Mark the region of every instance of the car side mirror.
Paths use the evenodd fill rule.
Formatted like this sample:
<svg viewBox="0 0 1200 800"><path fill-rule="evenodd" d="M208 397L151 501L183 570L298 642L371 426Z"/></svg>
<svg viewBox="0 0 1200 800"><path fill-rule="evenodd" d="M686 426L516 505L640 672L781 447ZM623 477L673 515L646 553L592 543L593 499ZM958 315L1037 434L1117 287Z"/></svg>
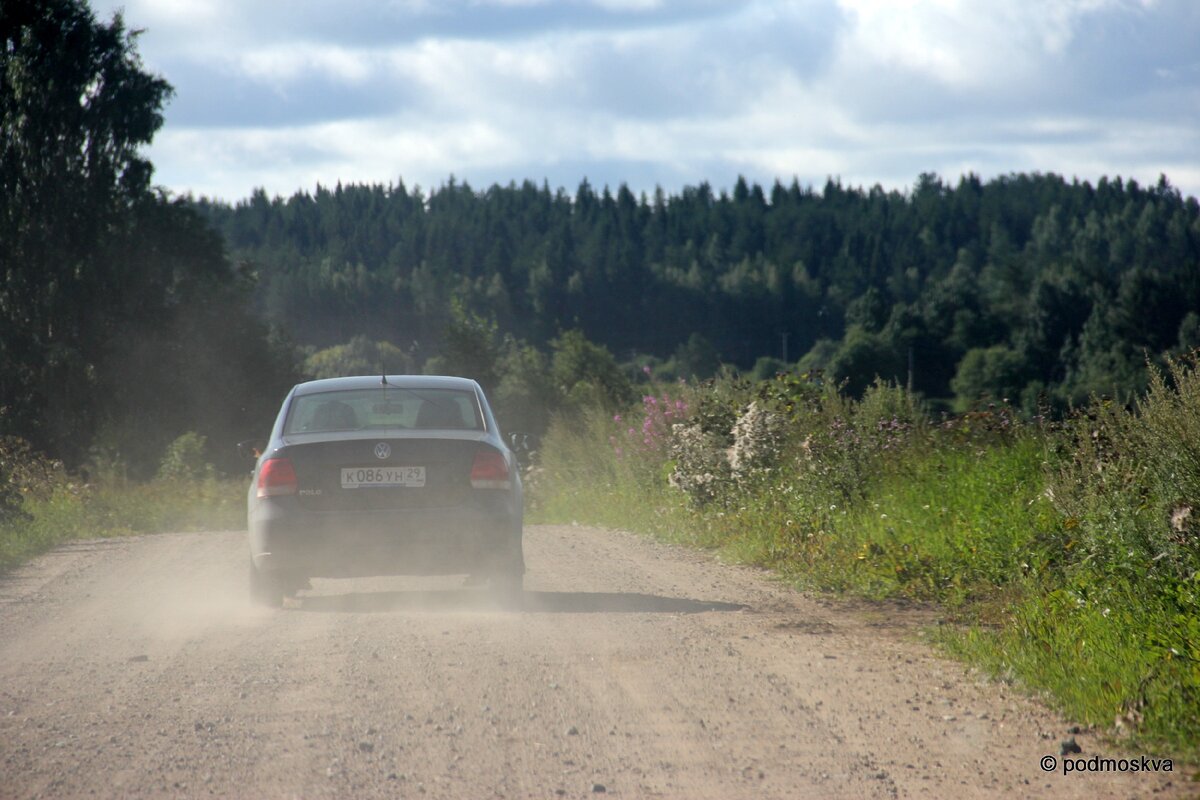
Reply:
<svg viewBox="0 0 1200 800"><path fill-rule="evenodd" d="M251 439L241 441L237 443L238 455L244 459L256 461L261 456L264 444L261 439Z"/></svg>
<svg viewBox="0 0 1200 800"><path fill-rule="evenodd" d="M535 437L527 433L511 433L509 437L510 447L522 471L529 469L537 458Z"/></svg>

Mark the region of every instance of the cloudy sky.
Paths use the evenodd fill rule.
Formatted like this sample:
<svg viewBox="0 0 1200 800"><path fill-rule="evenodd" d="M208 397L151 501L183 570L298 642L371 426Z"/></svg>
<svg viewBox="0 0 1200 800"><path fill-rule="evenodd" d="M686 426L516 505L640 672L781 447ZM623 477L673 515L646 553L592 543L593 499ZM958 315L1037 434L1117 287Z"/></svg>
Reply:
<svg viewBox="0 0 1200 800"><path fill-rule="evenodd" d="M1186 194L1200 195L1200 1L1188 0L91 0L101 19L123 7L127 27L145 29L138 47L147 68L166 77L177 90L150 153L161 186L236 201L258 186L281 195L339 181L438 186L452 174L478 187L528 178L572 191L585 176L596 186L627 184L636 191L677 190L705 180L722 189L742 175L766 185L777 178L820 186L831 175L850 185L905 189L928 170L951 180L970 170L985 178L1020 171L1054 172L1095 182L1103 174L1153 182L1163 173Z"/></svg>

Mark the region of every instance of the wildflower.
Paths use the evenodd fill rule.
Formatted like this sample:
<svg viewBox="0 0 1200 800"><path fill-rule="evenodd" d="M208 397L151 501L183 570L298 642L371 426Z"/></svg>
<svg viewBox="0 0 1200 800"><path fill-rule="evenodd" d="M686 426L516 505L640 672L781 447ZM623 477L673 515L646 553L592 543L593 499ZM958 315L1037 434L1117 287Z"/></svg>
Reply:
<svg viewBox="0 0 1200 800"><path fill-rule="evenodd" d="M618 423L622 421L622 418L620 414L615 414L613 417L613 421Z"/></svg>
<svg viewBox="0 0 1200 800"><path fill-rule="evenodd" d="M670 485L685 493L695 506L703 506L715 499L722 488L727 482L729 467L723 448L713 434L702 430L697 423L674 423L669 440L670 454L676 465L669 478Z"/></svg>
<svg viewBox="0 0 1200 800"><path fill-rule="evenodd" d="M1172 529L1178 532L1184 532L1187 528L1193 510L1191 506L1183 505L1171 511L1170 521Z"/></svg>
<svg viewBox="0 0 1200 800"><path fill-rule="evenodd" d="M735 478L742 479L754 473L767 470L778 460L783 441L782 419L777 415L763 409L754 400L738 418L733 428L734 442L729 455L729 461Z"/></svg>

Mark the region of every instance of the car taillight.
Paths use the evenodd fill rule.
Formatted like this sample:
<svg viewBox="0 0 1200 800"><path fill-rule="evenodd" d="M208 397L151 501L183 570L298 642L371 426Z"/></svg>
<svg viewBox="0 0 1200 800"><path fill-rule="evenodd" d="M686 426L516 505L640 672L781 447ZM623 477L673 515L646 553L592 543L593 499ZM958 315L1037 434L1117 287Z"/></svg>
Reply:
<svg viewBox="0 0 1200 800"><path fill-rule="evenodd" d="M511 486L507 461L502 453L490 448L483 448L476 452L471 472L471 487L482 489L509 489Z"/></svg>
<svg viewBox="0 0 1200 800"><path fill-rule="evenodd" d="M264 497L296 494L298 490L298 480L290 460L283 458L273 458L265 461L260 469L257 486L257 497Z"/></svg>

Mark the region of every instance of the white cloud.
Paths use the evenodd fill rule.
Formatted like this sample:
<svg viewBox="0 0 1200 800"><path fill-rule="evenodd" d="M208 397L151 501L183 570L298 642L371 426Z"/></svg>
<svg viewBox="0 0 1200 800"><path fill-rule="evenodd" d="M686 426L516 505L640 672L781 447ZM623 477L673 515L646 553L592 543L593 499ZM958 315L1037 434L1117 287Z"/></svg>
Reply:
<svg viewBox="0 0 1200 800"><path fill-rule="evenodd" d="M235 69L252 79L278 85L301 80L309 73L319 73L347 83L362 83L378 70L377 59L373 53L312 43L305 46L274 46L253 50L237 56L234 61Z"/></svg>
<svg viewBox="0 0 1200 800"><path fill-rule="evenodd" d="M1154 5L1150 0L1031 0L984 3L961 0L837 0L855 21L851 33L840 45L842 63L871 67L852 71L860 81L871 69L900 68L957 89L980 89L1007 80L1028 80L1045 75L1047 61L1064 54L1075 38L1078 26L1088 15L1134 13Z"/></svg>
<svg viewBox="0 0 1200 800"><path fill-rule="evenodd" d="M444 180L448 173L442 165L455 164L465 171L493 164L514 164L526 155L521 145L487 120L467 120L457 124L422 123L413 119L398 118L324 123L282 129L166 130L156 140L153 155L194 178L186 186L192 193L234 200L248 192L228 190L231 185L265 186L273 193L288 194L321 183L329 185L339 182L385 183L399 178L428 185Z"/></svg>
<svg viewBox="0 0 1200 800"><path fill-rule="evenodd" d="M150 29L138 43L148 66L165 74L180 90L151 154L165 185L234 198L261 184L275 193L340 180L439 182L451 173L499 180L604 174L648 190L657 181L729 180L740 171L760 181L840 175L849 184L907 185L921 172L1000 174L1034 168L1091 178L1118 173L1152 182L1163 171L1193 193L1200 188L1194 156L1200 149L1200 73L1193 44L1200 36L1200 7L1187 0L1027 0L993 3L941 0L408 0L248 4L225 0L98 0L98 6L127 4L126 24Z"/></svg>
<svg viewBox="0 0 1200 800"><path fill-rule="evenodd" d="M487 6L527 8L547 5L553 0L470 0L469 5L472 7L480 7Z"/></svg>
<svg viewBox="0 0 1200 800"><path fill-rule="evenodd" d="M133 28L150 26L181 30L185 29L208 28L227 18L230 8L227 0L123 0L112 5L113 10L123 8L126 20ZM105 7L105 3L94 3L93 7L99 10ZM102 18L110 17L111 13L101 13Z"/></svg>
<svg viewBox="0 0 1200 800"><path fill-rule="evenodd" d="M645 11L656 10L664 6L664 0L592 0L597 6L611 10L628 11Z"/></svg>
<svg viewBox="0 0 1200 800"><path fill-rule="evenodd" d="M396 71L391 75L394 80L417 79L440 105L485 110L495 106L498 100L518 94L529 88L550 86L571 79L572 66L551 40L526 42L519 49L494 43L458 40L427 40L410 47L393 50L387 57L388 64Z"/></svg>

